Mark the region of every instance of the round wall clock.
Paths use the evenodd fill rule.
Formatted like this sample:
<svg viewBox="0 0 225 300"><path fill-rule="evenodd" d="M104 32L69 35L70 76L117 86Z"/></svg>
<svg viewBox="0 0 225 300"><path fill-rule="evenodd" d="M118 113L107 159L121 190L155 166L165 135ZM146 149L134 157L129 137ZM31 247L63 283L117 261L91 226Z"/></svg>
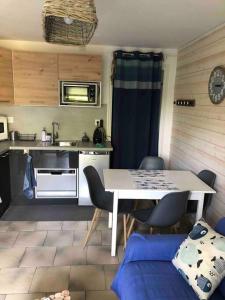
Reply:
<svg viewBox="0 0 225 300"><path fill-rule="evenodd" d="M208 86L208 91L210 99L213 104L218 104L222 102L225 98L225 68L220 66L214 68L210 75Z"/></svg>

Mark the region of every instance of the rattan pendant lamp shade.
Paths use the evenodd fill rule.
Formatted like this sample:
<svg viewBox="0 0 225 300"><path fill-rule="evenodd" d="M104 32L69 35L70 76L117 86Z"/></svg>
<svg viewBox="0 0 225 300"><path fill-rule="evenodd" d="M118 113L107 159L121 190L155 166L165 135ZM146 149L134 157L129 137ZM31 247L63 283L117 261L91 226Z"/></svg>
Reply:
<svg viewBox="0 0 225 300"><path fill-rule="evenodd" d="M98 22L96 14L96 9L94 4L94 0L44 0L43 13L43 22L44 36L46 41L52 43L66 44L79 45L84 45L88 44L92 37L95 31Z"/></svg>

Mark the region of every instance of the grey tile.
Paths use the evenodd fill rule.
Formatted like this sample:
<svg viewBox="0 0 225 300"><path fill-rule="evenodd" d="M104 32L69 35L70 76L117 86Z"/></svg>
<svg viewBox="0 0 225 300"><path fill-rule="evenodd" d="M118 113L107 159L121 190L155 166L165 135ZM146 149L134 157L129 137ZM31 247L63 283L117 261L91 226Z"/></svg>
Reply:
<svg viewBox="0 0 225 300"><path fill-rule="evenodd" d="M118 300L117 296L111 291L87 291L86 296L86 300L97 300L101 299L102 300Z"/></svg>
<svg viewBox="0 0 225 300"><path fill-rule="evenodd" d="M104 218L101 218L101 216L98 220L97 224L95 229L98 230L106 230L108 227L108 220ZM92 221L88 221L88 228L90 228L91 222Z"/></svg>
<svg viewBox="0 0 225 300"><path fill-rule="evenodd" d="M118 265L105 265L104 268L105 275L106 285L106 289L109 290L111 289L111 285L116 273L118 269Z"/></svg>
<svg viewBox="0 0 225 300"><path fill-rule="evenodd" d="M64 221L62 225L62 230L69 230L86 231L87 229L87 223L88 225L87 221Z"/></svg>
<svg viewBox="0 0 225 300"><path fill-rule="evenodd" d="M18 267L19 264L24 254L25 250L25 248L17 247L13 247L15 248L0 248L0 268L7 268Z"/></svg>
<svg viewBox="0 0 225 300"><path fill-rule="evenodd" d="M35 247L33 246L42 246L46 238L47 232L45 231L35 231L31 232L25 231L27 232L20 232L14 246Z"/></svg>
<svg viewBox="0 0 225 300"><path fill-rule="evenodd" d="M73 242L73 231L49 231L47 235L47 237L45 241L45 246L60 246L58 247L65 246L72 246Z"/></svg>
<svg viewBox="0 0 225 300"><path fill-rule="evenodd" d="M7 268L5 269L1 269L0 274L0 293L3 294L11 294L24 293L28 293L29 288L35 271L35 268Z"/></svg>
<svg viewBox="0 0 225 300"><path fill-rule="evenodd" d="M6 299L4 300L31 300L40 299L45 296L45 293L34 293L32 294L12 294L6 295Z"/></svg>
<svg viewBox="0 0 225 300"><path fill-rule="evenodd" d="M64 266L85 264L86 262L86 249L81 248L83 247L75 246L68 246L66 247L58 247L57 250L54 262L54 265L59 266Z"/></svg>
<svg viewBox="0 0 225 300"><path fill-rule="evenodd" d="M88 246L87 249L87 264L118 264L118 257L112 257L111 255L111 251L110 247L106 246Z"/></svg>
<svg viewBox="0 0 225 300"><path fill-rule="evenodd" d="M65 289L68 289L70 267L41 267L36 270L30 289L30 292L50 292L55 293L61 291Z"/></svg>
<svg viewBox="0 0 225 300"><path fill-rule="evenodd" d="M37 226L36 222L30 221L14 221L10 222L8 230L13 231L34 231L36 228L36 224Z"/></svg>
<svg viewBox="0 0 225 300"><path fill-rule="evenodd" d="M61 230L62 228L62 222L58 221L39 221L41 222L37 222L37 230L44 230L48 231L53 230Z"/></svg>
<svg viewBox="0 0 225 300"><path fill-rule="evenodd" d="M105 288L105 282L104 271L103 266L96 266L98 265L93 266L87 265L83 265L85 266L75 266L71 267L70 278L69 289L70 291L89 290L104 290Z"/></svg>
<svg viewBox="0 0 225 300"><path fill-rule="evenodd" d="M85 300L85 291L78 291L76 292L70 292L71 300Z"/></svg>
<svg viewBox="0 0 225 300"><path fill-rule="evenodd" d="M3 232L8 231L10 223L9 221L0 221L0 232Z"/></svg>
<svg viewBox="0 0 225 300"><path fill-rule="evenodd" d="M26 248L26 250L22 260L20 264L21 267L32 267L45 266L49 266L53 265L54 257L55 257L56 249L55 247L29 247L31 248Z"/></svg>
<svg viewBox="0 0 225 300"><path fill-rule="evenodd" d="M94 231L91 235L87 245L91 245L100 246L102 242L102 236L101 231ZM78 230L74 231L74 240L73 244L76 245L83 245L85 237L86 237L88 231L76 231Z"/></svg>
<svg viewBox="0 0 225 300"><path fill-rule="evenodd" d="M0 247L12 247L16 240L18 235L18 232L0 232Z"/></svg>

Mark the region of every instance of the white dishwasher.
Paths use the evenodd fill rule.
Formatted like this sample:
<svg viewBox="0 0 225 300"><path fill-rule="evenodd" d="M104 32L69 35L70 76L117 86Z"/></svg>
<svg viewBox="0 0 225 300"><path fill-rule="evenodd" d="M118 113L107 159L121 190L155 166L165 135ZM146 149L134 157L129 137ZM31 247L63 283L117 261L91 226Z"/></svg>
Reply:
<svg viewBox="0 0 225 300"><path fill-rule="evenodd" d="M79 195L78 204L81 205L92 205L90 198L87 181L83 171L84 168L88 166L93 166L98 172L103 183L103 169L108 169L109 167L109 161L110 157L109 152L99 152L83 151L79 153Z"/></svg>

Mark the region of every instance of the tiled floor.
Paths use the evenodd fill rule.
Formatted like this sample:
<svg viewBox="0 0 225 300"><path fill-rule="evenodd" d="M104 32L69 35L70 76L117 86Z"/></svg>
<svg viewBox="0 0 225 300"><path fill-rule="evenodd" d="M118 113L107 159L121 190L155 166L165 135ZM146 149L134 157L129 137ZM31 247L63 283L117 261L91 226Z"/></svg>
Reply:
<svg viewBox="0 0 225 300"><path fill-rule="evenodd" d="M33 300L64 289L69 289L73 300L116 300L117 298L110 289L111 283L123 254L122 246L119 246L118 256L113 258L110 254L110 248L111 232L107 227L107 219L103 216L99 223L96 230L92 236L87 247L83 250L82 242L87 232L90 222L83 221L47 222L36 222L24 221L18 222L0 221L0 300Z"/></svg>

